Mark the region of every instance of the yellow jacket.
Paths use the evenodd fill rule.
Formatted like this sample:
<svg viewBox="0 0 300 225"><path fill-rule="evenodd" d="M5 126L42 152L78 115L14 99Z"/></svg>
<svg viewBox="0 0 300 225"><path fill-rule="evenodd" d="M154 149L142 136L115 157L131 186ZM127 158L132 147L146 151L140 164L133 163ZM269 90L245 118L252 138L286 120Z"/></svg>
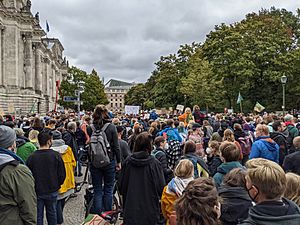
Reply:
<svg viewBox="0 0 300 225"><path fill-rule="evenodd" d="M174 204L178 197L177 196L175 193L168 193L167 190L167 186L165 186L162 194L161 203L161 207L164 218L167 220L166 225L168 225L170 224L169 220L170 216L174 216L175 212L174 208Z"/></svg>
<svg viewBox="0 0 300 225"><path fill-rule="evenodd" d="M52 149L60 153L65 166L66 176L64 183L62 184L60 190L59 188L59 193L62 194L66 192L71 189L74 189L75 187L75 181L74 172L76 165L76 161L72 151L71 147L70 147L59 140L53 140L53 142Z"/></svg>

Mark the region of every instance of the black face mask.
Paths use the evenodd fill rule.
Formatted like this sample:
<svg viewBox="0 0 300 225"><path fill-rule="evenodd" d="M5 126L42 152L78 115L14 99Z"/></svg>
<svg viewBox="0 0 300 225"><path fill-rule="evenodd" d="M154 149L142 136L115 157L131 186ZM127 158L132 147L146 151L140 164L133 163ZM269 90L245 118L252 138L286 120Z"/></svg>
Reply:
<svg viewBox="0 0 300 225"><path fill-rule="evenodd" d="M252 185L250 189L247 189L248 194L250 198L254 203L259 193L259 189L254 185ZM253 188L254 186L257 190L257 194L253 197L251 196L249 191Z"/></svg>

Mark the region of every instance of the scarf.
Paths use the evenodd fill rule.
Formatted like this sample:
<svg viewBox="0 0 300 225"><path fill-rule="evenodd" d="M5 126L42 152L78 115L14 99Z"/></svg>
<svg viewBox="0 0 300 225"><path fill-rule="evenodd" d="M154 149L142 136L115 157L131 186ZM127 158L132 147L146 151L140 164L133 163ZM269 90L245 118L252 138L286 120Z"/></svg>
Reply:
<svg viewBox="0 0 300 225"><path fill-rule="evenodd" d="M188 183L194 179L193 177L182 179L184 178L175 177L168 183L167 192L169 193L173 193L177 195L178 197L181 196L184 190L188 184Z"/></svg>
<svg viewBox="0 0 300 225"><path fill-rule="evenodd" d="M13 152L0 147L0 154L3 154L11 156L13 158L19 162L21 163L19 164L25 164L23 160L17 155Z"/></svg>

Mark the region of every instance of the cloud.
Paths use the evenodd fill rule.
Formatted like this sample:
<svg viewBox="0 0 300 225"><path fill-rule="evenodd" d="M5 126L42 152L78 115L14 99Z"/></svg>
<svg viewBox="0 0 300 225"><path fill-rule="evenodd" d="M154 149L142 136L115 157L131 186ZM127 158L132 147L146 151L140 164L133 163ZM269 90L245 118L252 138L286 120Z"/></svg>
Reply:
<svg viewBox="0 0 300 225"><path fill-rule="evenodd" d="M248 12L256 12L260 9L274 6L278 8L285 8L294 12L300 5L296 0L253 0L249 1L241 0L154 0L149 1L143 0L56 0L47 1L43 0L35 0L32 4L32 13L40 11L41 24L44 28L46 19L50 25L50 31L49 35L60 39L65 49L65 53L71 64L90 72L94 67L105 80L112 78L128 81L145 82L155 68L154 63L159 60L160 56L176 52L181 44L188 44L192 42L204 42L207 34L214 29L214 26L223 22L230 23L242 20Z"/></svg>

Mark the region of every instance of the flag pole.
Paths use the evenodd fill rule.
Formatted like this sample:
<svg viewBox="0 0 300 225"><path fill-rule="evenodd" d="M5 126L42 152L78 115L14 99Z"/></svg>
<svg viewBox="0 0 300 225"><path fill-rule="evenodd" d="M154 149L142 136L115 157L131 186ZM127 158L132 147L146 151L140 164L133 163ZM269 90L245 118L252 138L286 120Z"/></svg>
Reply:
<svg viewBox="0 0 300 225"><path fill-rule="evenodd" d="M240 101L240 112L243 113L242 106L242 101Z"/></svg>

